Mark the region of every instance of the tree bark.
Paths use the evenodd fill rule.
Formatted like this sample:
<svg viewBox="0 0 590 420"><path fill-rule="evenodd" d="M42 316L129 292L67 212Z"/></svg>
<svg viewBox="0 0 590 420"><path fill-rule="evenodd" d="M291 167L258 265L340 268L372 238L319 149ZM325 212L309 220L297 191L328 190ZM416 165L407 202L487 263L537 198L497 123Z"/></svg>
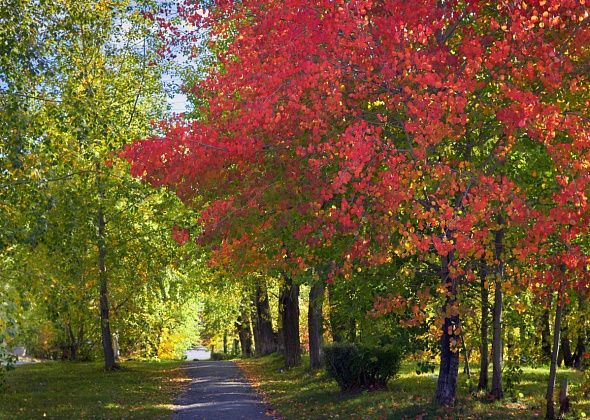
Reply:
<svg viewBox="0 0 590 420"><path fill-rule="evenodd" d="M283 329L284 307L286 289L283 284L280 288L279 295L278 310L277 333L276 337L277 347L277 351L284 354L285 350L284 334Z"/></svg>
<svg viewBox="0 0 590 420"><path fill-rule="evenodd" d="M327 287L328 292L329 314L329 321L330 333L332 337L333 342L339 343L343 341L344 329L339 320L336 311L337 303L335 302L334 289L334 284L328 284Z"/></svg>
<svg viewBox="0 0 590 420"><path fill-rule="evenodd" d="M227 330L224 330L223 339L223 350L224 354L227 354L228 350L228 335Z"/></svg>
<svg viewBox="0 0 590 420"><path fill-rule="evenodd" d="M104 193L99 174L100 166L96 162L96 183L99 201L97 212L97 224L98 236L97 240L98 250L99 294L99 299L101 326L101 334L104 357L104 365L106 370L113 370L118 368L116 361L113 347L110 323L108 291L108 276L106 266L106 242L105 221L102 201L104 198Z"/></svg>
<svg viewBox="0 0 590 420"><path fill-rule="evenodd" d="M551 356L551 362L550 366L549 379L546 396L547 407L546 412L546 419L551 420L555 419L555 414L553 398L555 385L557 366L557 361L559 350L561 327L562 314L564 306L564 301L560 300L562 292L562 287L560 287L556 312L554 328L553 345Z"/></svg>
<svg viewBox="0 0 590 420"><path fill-rule="evenodd" d="M571 351L571 346L569 338L566 335L566 328L562 328L560 353L565 366L571 368L574 364L574 357Z"/></svg>
<svg viewBox="0 0 590 420"><path fill-rule="evenodd" d="M322 279L311 286L309 297L308 322L309 341L310 361L310 369L313 370L321 367L321 351L323 344L323 298L325 286Z"/></svg>
<svg viewBox="0 0 590 420"><path fill-rule="evenodd" d="M492 355L493 359L492 384L491 394L496 399L503 399L502 376L503 342L502 337L502 322L503 300L501 285L501 280L504 276L503 247L504 230L501 228L495 233L495 257L497 264L496 278L494 284L494 296L493 319L492 318L493 330ZM500 215L498 222L501 226L503 223L503 219Z"/></svg>
<svg viewBox="0 0 590 420"><path fill-rule="evenodd" d="M267 355L273 353L277 350L277 344L275 340L275 336L273 331L271 314L266 283L262 280L256 284L255 299L254 323L255 333L255 350L257 355Z"/></svg>
<svg viewBox="0 0 590 420"><path fill-rule="evenodd" d="M301 351L299 331L299 287L288 275L284 274L284 291L282 294L282 300L281 305L283 309L282 316L282 328L284 347L285 367L289 368L300 365L301 361Z"/></svg>
<svg viewBox="0 0 590 420"><path fill-rule="evenodd" d="M252 337L249 319L248 315L240 315L237 320L236 325L238 332L241 350L243 356L248 357L252 355Z"/></svg>
<svg viewBox="0 0 590 420"><path fill-rule="evenodd" d="M488 386L488 369L489 365L488 350L488 334L489 300L488 302L489 294L487 280L487 268L485 260L482 259L480 270L481 312L480 339L480 370L478 384L478 390L487 390Z"/></svg>
<svg viewBox="0 0 590 420"><path fill-rule="evenodd" d="M586 352L585 339L585 333L583 336L583 331L580 331L578 337L576 348L574 355L574 359L573 363L575 368L579 370L581 370L583 365L583 361L582 357L585 352Z"/></svg>
<svg viewBox="0 0 590 420"><path fill-rule="evenodd" d="M451 406L455 403L459 363L459 351L457 329L460 328L460 319L457 311L449 310L455 303L455 282L449 275L449 266L452 262L453 256L450 254L442 258L441 277L443 282L449 293L447 297L443 308L444 320L441 341L441 350L440 363L437 387L435 398L438 404L444 406Z"/></svg>
<svg viewBox="0 0 590 420"><path fill-rule="evenodd" d="M78 343L74 335L72 327L70 323L68 323L66 327L66 331L68 336L69 342L70 351L69 358L70 360L74 361L78 360Z"/></svg>
<svg viewBox="0 0 590 420"><path fill-rule="evenodd" d="M541 334L541 350L543 357L547 360L551 360L551 354L550 331L550 327L549 323L550 313L548 309L545 309L542 315L541 320L542 329ZM551 298L549 298L549 308L551 307Z"/></svg>

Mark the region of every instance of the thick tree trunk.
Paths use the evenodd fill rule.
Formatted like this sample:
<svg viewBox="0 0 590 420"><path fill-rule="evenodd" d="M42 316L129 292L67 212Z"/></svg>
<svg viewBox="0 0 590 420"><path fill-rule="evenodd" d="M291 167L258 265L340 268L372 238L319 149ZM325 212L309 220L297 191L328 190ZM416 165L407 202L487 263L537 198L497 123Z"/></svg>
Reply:
<svg viewBox="0 0 590 420"><path fill-rule="evenodd" d="M503 342L502 337L502 322L503 300L501 285L501 280L504 276L503 247L504 230L501 228L495 233L495 256L497 263L496 279L494 283L494 304L492 317L493 331L492 354L493 361L492 382L492 386L491 393L495 399L503 399L502 376ZM499 224L503 224L503 220L500 216L498 219Z"/></svg>
<svg viewBox="0 0 590 420"><path fill-rule="evenodd" d="M282 316L282 329L284 346L285 366L287 368L300 365L301 361L301 351L299 331L299 286L288 276L284 274L284 291L282 294L282 300L281 305L283 309Z"/></svg>
<svg viewBox="0 0 590 420"><path fill-rule="evenodd" d="M487 282L487 268L485 260L482 260L481 264L480 273L481 281L480 285L481 295L481 314L480 337L480 370L478 384L478 390L487 390L488 386L488 369L489 365L488 352L488 329L489 305L488 296L489 294Z"/></svg>
<svg viewBox="0 0 590 420"><path fill-rule="evenodd" d="M255 308L253 320L254 322L256 353L258 355L267 355L273 353L277 350L277 345L272 326L272 321L269 302L268 298L268 294L265 282L261 281L256 285L255 298Z"/></svg>
<svg viewBox="0 0 590 420"><path fill-rule="evenodd" d="M113 370L119 368L116 363L112 340L109 311L108 290L108 280L106 266L106 244L105 221L103 210L102 202L99 202L97 214L98 246L98 263L100 295L99 304L100 308L101 330L101 334L104 357L104 365L106 370ZM97 171L96 180L100 200L102 201L104 195L98 173L100 169L98 163L96 166Z"/></svg>
<svg viewBox="0 0 590 420"><path fill-rule="evenodd" d="M555 385L557 366L557 361L559 350L561 327L561 323L564 304L562 299L560 303L562 291L560 287L560 291L558 297L558 302L556 312L554 328L553 345L551 356L551 362L550 366L549 379L546 396L547 407L546 412L546 419L552 420L555 418L555 414L553 398Z"/></svg>
<svg viewBox="0 0 590 420"><path fill-rule="evenodd" d="M582 355L586 352L585 339L585 334L583 334L583 331L580 331L578 337L576 348L574 355L574 359L573 363L575 368L579 370L582 369L583 365L583 360Z"/></svg>
<svg viewBox="0 0 590 420"><path fill-rule="evenodd" d="M564 327L562 330L560 351L561 357L566 367L573 367L574 357L571 351L571 346L569 338L566 335L566 330Z"/></svg>
<svg viewBox="0 0 590 420"><path fill-rule="evenodd" d="M252 355L252 337L249 319L248 315L240 315L236 323L236 327L238 331L239 341L240 341L241 351L243 356L248 357Z"/></svg>
<svg viewBox="0 0 590 420"><path fill-rule="evenodd" d="M449 293L443 308L443 312L445 317L442 329L440 363L437 387L435 398L439 405L450 406L455 403L459 363L459 347L457 330L460 326L460 322L458 311L454 310L455 302L455 281L449 276L449 266L452 261L452 253L447 256L442 258L441 277L443 282Z"/></svg>
<svg viewBox="0 0 590 420"><path fill-rule="evenodd" d="M313 370L321 367L321 351L323 344L323 313L322 309L323 305L324 285L322 279L311 286L309 297L308 322L309 341L310 361L310 369Z"/></svg>

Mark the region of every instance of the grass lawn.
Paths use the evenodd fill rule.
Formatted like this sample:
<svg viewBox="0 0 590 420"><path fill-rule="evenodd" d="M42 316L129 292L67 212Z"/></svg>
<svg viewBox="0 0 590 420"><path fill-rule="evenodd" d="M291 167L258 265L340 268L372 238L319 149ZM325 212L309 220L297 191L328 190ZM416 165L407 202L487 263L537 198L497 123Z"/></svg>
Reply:
<svg viewBox="0 0 590 420"><path fill-rule="evenodd" d="M499 419L544 417L546 381L548 377L548 368L525 368L522 380L515 390L516 395L521 394L517 399L507 398L501 402L490 402L469 395L466 379L466 375L461 374L459 380L459 399L454 410L438 410L432 401L436 385L436 380L433 375L416 375L413 363L404 363L398 377L391 381L387 390L383 391L369 392L351 396L342 396L336 384L320 372L311 374L306 368L308 360L304 359L303 366L286 371L282 370L282 359L278 355L269 357L245 359L238 362L247 375L272 407L283 419L311 419L334 418L373 419L413 419L450 418L471 419L488 418ZM582 418L587 412L590 418L590 401L573 401L574 412L569 418ZM574 385L581 380L581 373L571 370L559 369L558 379L566 374L570 379L570 383ZM478 371L471 375L477 380Z"/></svg>
<svg viewBox="0 0 590 420"><path fill-rule="evenodd" d="M68 419L90 418L94 419L133 418L149 419L158 418L169 418L172 412L172 402L183 385L184 379L179 360L161 362L127 362L122 364L122 371L104 372L101 363L81 363L51 362L18 366L7 374L7 389L0 392L0 419L30 419L45 418Z"/></svg>

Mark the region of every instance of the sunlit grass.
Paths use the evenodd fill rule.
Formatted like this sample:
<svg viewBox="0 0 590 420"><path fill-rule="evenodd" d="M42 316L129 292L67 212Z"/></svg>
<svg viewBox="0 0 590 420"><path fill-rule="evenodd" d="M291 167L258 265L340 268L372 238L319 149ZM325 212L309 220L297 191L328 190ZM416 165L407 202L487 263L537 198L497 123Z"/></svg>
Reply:
<svg viewBox="0 0 590 420"><path fill-rule="evenodd" d="M544 398L548 373L548 367L532 368L524 367L522 381L514 391L514 397L508 397L502 401L491 402L486 398L477 398L469 393L466 375L461 373L459 381L458 402L454 409L438 409L432 401L436 386L436 376L427 374L418 376L415 372L415 364L405 363L396 379L391 381L387 390L348 396L341 395L336 384L320 372L311 373L306 370L307 359L304 359L303 366L289 370L282 369L282 360L278 355L269 357L248 359L238 362L275 410L286 419L352 418L356 419L451 418L471 419L487 418L498 419L519 418L523 419L543 417L545 405ZM585 413L590 414L590 402L585 399L572 402L575 411L569 418L579 418ZM573 389L581 380L581 374L573 370L559 369L559 376L567 374ZM476 381L478 373L476 369L472 374L472 381Z"/></svg>
<svg viewBox="0 0 590 420"><path fill-rule="evenodd" d="M162 362L131 362L123 363L123 370L114 372L105 372L100 363L67 363L57 362L18 366L14 371L9 372L7 377L8 387L0 396L0 419L33 419L37 418L74 419L84 418L99 419L126 418L146 419L169 418L172 412L174 399L183 387L183 374L178 361L164 361Z"/></svg>

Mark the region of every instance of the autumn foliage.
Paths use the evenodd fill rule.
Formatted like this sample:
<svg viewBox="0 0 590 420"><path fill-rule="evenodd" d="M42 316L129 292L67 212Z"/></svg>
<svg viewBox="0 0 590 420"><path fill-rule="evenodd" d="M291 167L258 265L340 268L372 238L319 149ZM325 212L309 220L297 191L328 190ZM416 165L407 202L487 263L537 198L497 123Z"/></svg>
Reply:
<svg viewBox="0 0 590 420"><path fill-rule="evenodd" d="M263 264L298 271L332 261L330 278L346 277L357 267L376 267L397 258L413 257L442 266L440 288L419 293L423 302L435 295L442 303L439 331L442 345L456 349L460 342L460 287L476 277L477 262L483 260L516 283L543 293L565 289L587 290L590 165L589 9L583 0L482 1L395 0L334 2L325 0L245 1L217 1L205 14L199 5L187 4L181 9L183 18L206 33L217 60L206 76L190 89L205 103L197 118L162 123L163 134L133 144L123 154L132 164L132 173L153 184L173 189L188 203L200 209L201 241L211 245L218 260L240 259L246 267ZM376 314L395 310L396 296L376 302ZM451 393L436 395L440 403L453 403L455 392L450 378ZM421 302L413 302L416 319L421 320ZM175 230L177 240L185 241L185 234Z"/></svg>

